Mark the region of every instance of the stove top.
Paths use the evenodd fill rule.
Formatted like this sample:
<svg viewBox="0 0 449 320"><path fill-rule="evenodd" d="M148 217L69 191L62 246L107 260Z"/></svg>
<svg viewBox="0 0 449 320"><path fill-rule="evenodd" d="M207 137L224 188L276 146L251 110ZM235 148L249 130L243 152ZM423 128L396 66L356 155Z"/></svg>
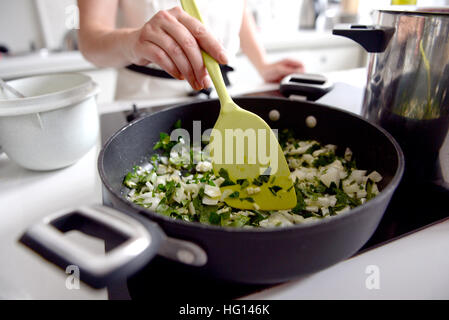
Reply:
<svg viewBox="0 0 449 320"><path fill-rule="evenodd" d="M142 271L126 280L108 288L109 296L112 299L130 298L135 299L149 299L154 298L161 299L186 298L193 297L204 300L217 299L236 299L273 286L261 285L245 285L229 283L206 278L188 273L182 265L170 262L161 257L157 257ZM437 168L436 176L439 182L416 183L404 180L400 185L392 199L378 228L371 238L356 255L416 231L449 217L449 209L447 205L447 199L449 199L449 190L441 172L449 172L449 144L447 142L440 153L445 153ZM140 106L132 105L128 111L104 114L100 116L100 122L103 145L110 136L133 119L143 114L152 113L171 107L166 105L147 108ZM273 91L256 93L244 96L260 96L283 97L277 89ZM449 142L449 138L445 141Z"/></svg>

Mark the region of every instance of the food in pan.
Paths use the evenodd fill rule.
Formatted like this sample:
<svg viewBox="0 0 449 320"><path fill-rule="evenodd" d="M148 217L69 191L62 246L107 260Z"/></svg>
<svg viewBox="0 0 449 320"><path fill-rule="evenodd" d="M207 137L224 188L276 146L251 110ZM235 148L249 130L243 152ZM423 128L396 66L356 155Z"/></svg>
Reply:
<svg viewBox="0 0 449 320"><path fill-rule="evenodd" d="M337 146L329 144L325 145L313 140L303 141L296 139L290 130L283 130L278 138L288 162L297 198L297 205L290 210L274 211L261 211L250 195L258 193L262 184L270 184L269 190L275 195L283 191L268 175L262 175L252 181L244 179L232 181L225 170L221 170L218 175L214 175L210 159L201 149L187 148L182 138L177 142L170 141L169 134L161 133L160 140L153 149L162 149L162 154L153 154L149 163L141 166L136 166L125 176L124 185L131 190L125 195L129 201L168 217L193 222L229 227L282 227L332 217L358 206L375 197L379 192L377 184L383 178L376 170L368 174L366 170L357 169L351 150L347 147L341 155L337 152ZM227 197L234 198L253 203L254 210L242 210L229 207L224 201ZM230 184L240 184L240 191L222 192L219 188ZM176 150L172 150L175 144L182 145Z"/></svg>

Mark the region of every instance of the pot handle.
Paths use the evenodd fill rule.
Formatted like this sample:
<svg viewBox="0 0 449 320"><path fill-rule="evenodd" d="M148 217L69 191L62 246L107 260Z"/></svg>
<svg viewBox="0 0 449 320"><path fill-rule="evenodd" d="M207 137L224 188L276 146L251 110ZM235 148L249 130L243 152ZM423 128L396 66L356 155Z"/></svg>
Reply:
<svg viewBox="0 0 449 320"><path fill-rule="evenodd" d="M334 84L322 75L316 74L309 74L305 73L303 74L292 74L288 75L281 80L279 89L282 95L291 99L315 101L333 89Z"/></svg>
<svg viewBox="0 0 449 320"><path fill-rule="evenodd" d="M168 238L160 227L152 222L134 215L132 217L109 207L101 206L90 206L56 213L45 218L41 222L30 227L22 236L19 241L46 259L64 270L70 265L79 268L80 280L95 288L102 288L115 281L125 279L142 268L158 253L170 259L196 266L204 265L207 260L206 255L202 249L196 245L186 241ZM72 230L77 230L104 240L107 248L105 255L97 255L66 237L64 233Z"/></svg>
<svg viewBox="0 0 449 320"><path fill-rule="evenodd" d="M349 38L353 40L362 46L367 52L374 53L379 53L384 52L388 45L391 39L395 32L395 27L388 27L372 25L344 25L333 29L333 34Z"/></svg>

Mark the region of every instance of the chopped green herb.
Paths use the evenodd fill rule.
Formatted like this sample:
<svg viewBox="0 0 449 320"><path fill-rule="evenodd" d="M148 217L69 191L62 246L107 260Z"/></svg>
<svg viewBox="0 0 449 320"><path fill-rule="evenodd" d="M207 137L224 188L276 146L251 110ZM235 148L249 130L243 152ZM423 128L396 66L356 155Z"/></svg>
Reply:
<svg viewBox="0 0 449 320"><path fill-rule="evenodd" d="M221 221L221 216L214 211L211 211L209 215L209 223L213 225L220 225Z"/></svg>
<svg viewBox="0 0 449 320"><path fill-rule="evenodd" d="M235 185L235 182L234 182L230 179L229 174L224 168L221 168L219 171L219 176L225 179L225 180L221 185L221 187L233 185Z"/></svg>
<svg viewBox="0 0 449 320"><path fill-rule="evenodd" d="M366 199L369 200L370 200L376 196L373 192L372 190L373 186L373 182L370 180L369 179L366 185L367 196Z"/></svg>
<svg viewBox="0 0 449 320"><path fill-rule="evenodd" d="M269 189L272 194L276 196L277 196L277 192L283 189L281 188L283 187L280 187L276 185L272 186L270 186Z"/></svg>
<svg viewBox="0 0 449 320"><path fill-rule="evenodd" d="M260 211L256 210L254 210L255 215L250 218L250 224L255 226L259 226L260 221L262 221L268 218L270 214L267 212Z"/></svg>
<svg viewBox="0 0 449 320"><path fill-rule="evenodd" d="M314 144L306 150L305 154L312 154L313 152L318 150L322 148L321 147L318 143L316 143Z"/></svg>
<svg viewBox="0 0 449 320"><path fill-rule="evenodd" d="M265 183L269 183L268 182L270 178L270 176L268 175L259 175L259 177L253 180L253 184L257 186L261 186Z"/></svg>
<svg viewBox="0 0 449 320"><path fill-rule="evenodd" d="M241 186L241 189L243 189L249 186L250 183L249 182L247 179L239 179L235 182Z"/></svg>
<svg viewBox="0 0 449 320"><path fill-rule="evenodd" d="M187 146L180 151L171 150L181 140L171 142L169 134L161 133L159 140L153 148L161 151L152 155L149 160L152 166L136 166L123 178L123 185L130 189L125 197L131 201L145 208L174 219L227 227L275 227L279 219L270 219L276 211L259 211L254 198L243 195L243 190L250 187L267 185L268 190L275 196L279 196L283 187L275 184L275 177L271 174L272 168L268 167L263 174L254 179L242 179L232 180L227 170L221 168L217 175L212 171L199 173L196 169L198 161L211 161L207 154L200 150ZM282 129L279 140L285 151L307 144L309 146L305 153L291 155L287 153L286 156L292 176L296 176L294 184L287 191L295 190L297 202L294 208L282 211L282 215L293 223L301 223L302 219L297 219L296 214L306 218L322 219L326 216L334 216L344 209L353 208L375 197L378 193L377 184L370 179L365 183L357 183L350 173L356 169L355 159L348 161L334 152L335 148L331 147L322 153L320 143L315 141L300 141L294 138L293 131ZM220 176L221 187L238 185L240 190L229 192L228 199L236 199L254 204L254 208L245 210L229 207L219 190L208 186L216 187L216 181ZM336 178L329 168L322 168L338 160L333 166L341 177ZM215 197L205 197L205 188L213 193ZM179 120L174 124L174 128L181 128L181 121ZM161 157L163 154L168 161Z"/></svg>
<svg viewBox="0 0 449 320"><path fill-rule="evenodd" d="M247 201L253 203L256 201L251 197L247 197L245 198L240 198L240 201Z"/></svg>
<svg viewBox="0 0 449 320"><path fill-rule="evenodd" d="M236 227L241 227L247 224L250 220L250 218L244 215L239 215L233 219L232 222L230 222L229 226Z"/></svg>
<svg viewBox="0 0 449 320"><path fill-rule="evenodd" d="M325 154L320 154L316 160L314 160L313 165L316 168L328 165L332 163L336 160L336 157L334 153L327 153Z"/></svg>
<svg viewBox="0 0 449 320"><path fill-rule="evenodd" d="M340 210L344 208L348 205L352 208L357 206L361 204L360 200L356 198L351 197L342 190L340 189L335 189L336 197L337 201L336 208L339 208Z"/></svg>
<svg viewBox="0 0 449 320"><path fill-rule="evenodd" d="M283 149L287 144L288 142L294 140L294 134L293 130L289 129L283 129L279 134L279 143Z"/></svg>
<svg viewBox="0 0 449 320"><path fill-rule="evenodd" d="M156 168L160 160L160 156L157 154L153 154L150 159L150 163Z"/></svg>
<svg viewBox="0 0 449 320"><path fill-rule="evenodd" d="M129 172L125 177L123 182L125 186L126 186L129 188L134 188L137 184L138 178L135 172Z"/></svg>
<svg viewBox="0 0 449 320"><path fill-rule="evenodd" d="M234 192L228 196L230 197L228 198L238 198L240 194L238 193L240 192L236 191Z"/></svg>
<svg viewBox="0 0 449 320"><path fill-rule="evenodd" d="M348 172L348 176L354 168L355 170L356 168L356 164L355 159L354 159L350 161L344 160L343 159L342 163L344 167Z"/></svg>
<svg viewBox="0 0 449 320"><path fill-rule="evenodd" d="M182 128L181 127L182 123L181 125L181 119L179 119L175 122L174 127L176 129Z"/></svg>
<svg viewBox="0 0 449 320"><path fill-rule="evenodd" d="M301 214L304 210L305 212L306 205L303 194L299 188L300 187L296 187L297 204L292 210L293 213L296 214Z"/></svg>

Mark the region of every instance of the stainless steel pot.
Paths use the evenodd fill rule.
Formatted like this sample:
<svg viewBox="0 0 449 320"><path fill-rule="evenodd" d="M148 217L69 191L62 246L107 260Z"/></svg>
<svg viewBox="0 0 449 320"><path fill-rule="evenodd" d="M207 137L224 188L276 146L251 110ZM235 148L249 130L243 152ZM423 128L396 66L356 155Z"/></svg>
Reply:
<svg viewBox="0 0 449 320"><path fill-rule="evenodd" d="M356 26L334 29L333 33L353 39L363 46L371 54L369 59L368 76L362 112L367 119L387 129L400 143L406 158L406 175L414 180L432 179L438 157L438 153L448 132L449 120L449 8L426 8L402 9L395 7L377 11L377 23L373 26Z"/></svg>

